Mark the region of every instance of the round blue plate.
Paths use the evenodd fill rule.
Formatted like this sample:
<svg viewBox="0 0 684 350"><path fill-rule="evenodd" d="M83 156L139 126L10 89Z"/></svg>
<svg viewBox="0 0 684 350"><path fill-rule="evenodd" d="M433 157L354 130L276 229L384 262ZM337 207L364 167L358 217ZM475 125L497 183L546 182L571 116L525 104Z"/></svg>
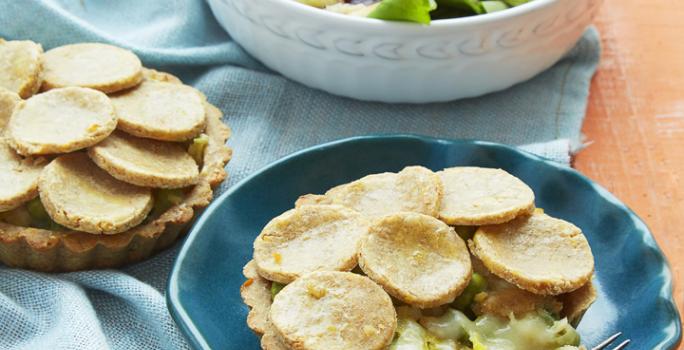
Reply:
<svg viewBox="0 0 684 350"><path fill-rule="evenodd" d="M579 327L583 343L592 344L620 330L633 341L629 349L671 349L681 337L681 323L672 296L672 276L665 259L645 224L629 209L611 194L576 171L526 152L502 145L477 141L446 140L407 135L394 135L351 138L318 146L296 153L276 162L236 185L214 201L197 221L186 240L174 265L169 281L167 300L172 315L193 346L203 349L259 349L258 339L247 327L245 321L248 310L239 297L239 287L245 280L241 273L243 265L251 258L253 240L268 221L291 207L298 196L309 193L322 193L333 186L351 181L369 174L388 171L396 172L409 165L422 165L434 170L465 165L502 168L521 179L533 189L536 195L536 204L552 216L571 221L581 228L588 239L596 259L596 276L594 281L599 291L598 299L585 315Z"/></svg>

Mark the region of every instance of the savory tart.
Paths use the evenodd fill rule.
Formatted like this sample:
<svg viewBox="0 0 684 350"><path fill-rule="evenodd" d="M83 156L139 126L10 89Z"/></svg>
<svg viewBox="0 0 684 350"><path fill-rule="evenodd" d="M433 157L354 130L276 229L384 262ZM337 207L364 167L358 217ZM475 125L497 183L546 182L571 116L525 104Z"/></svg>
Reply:
<svg viewBox="0 0 684 350"><path fill-rule="evenodd" d="M423 308L437 307L453 301L456 296L460 294L467 285L472 274L470 256L465 243L451 227L433 217L417 213L406 212L386 216L376 221L370 226L359 251L359 266L363 272L383 287L389 294L407 304Z"/></svg>
<svg viewBox="0 0 684 350"><path fill-rule="evenodd" d="M259 273L271 280L283 283L288 283L307 273L320 270L333 271L349 271L357 265L358 247L367 227L366 219L358 213L345 207L333 205L310 205L290 210L271 220L265 227L254 243L254 258Z"/></svg>
<svg viewBox="0 0 684 350"><path fill-rule="evenodd" d="M41 85L42 79L41 73L42 69L41 58L43 51L41 46L31 41L6 41L0 38L0 73L0 87L15 93L22 98L28 98L37 92Z"/></svg>
<svg viewBox="0 0 684 350"><path fill-rule="evenodd" d="M496 224L506 222L522 214L530 214L534 209L534 193L525 183L503 170L499 169L472 167L453 167L441 171L437 173L442 181L444 190L439 215L440 219L451 225L479 225Z"/></svg>
<svg viewBox="0 0 684 350"><path fill-rule="evenodd" d="M135 137L120 131L116 131L103 141L88 149L88 155L97 165L119 180L135 185L156 188L180 188L190 186L196 183L199 178L199 172L198 165L189 153L179 144Z"/></svg>
<svg viewBox="0 0 684 350"><path fill-rule="evenodd" d="M383 289L367 277L348 272L320 271L305 275L285 287L275 297L271 306L269 316L277 332L290 348L300 350L378 350L385 349L393 339L396 323L395 309L390 298Z"/></svg>
<svg viewBox="0 0 684 350"><path fill-rule="evenodd" d="M81 43L58 47L47 51L43 56L43 90L63 87L76 86L94 89L107 93L111 93L133 87L139 84L142 79L142 64L138 57L131 51L111 45L96 43Z"/></svg>
<svg viewBox="0 0 684 350"><path fill-rule="evenodd" d="M323 195L306 195L299 198L296 203L296 207L313 203L328 203L346 206L368 216L381 216L405 211L421 213L437 217L442 194L442 185L437 175L428 169L420 166L410 166L397 173L385 173L369 175L353 182L332 188Z"/></svg>
<svg viewBox="0 0 684 350"><path fill-rule="evenodd" d="M206 122L203 96L191 87L174 83L170 83L153 80L145 80L136 88L111 96L118 114L119 122L118 128L132 135L164 141L184 141L198 136L205 127Z"/></svg>
<svg viewBox="0 0 684 350"><path fill-rule="evenodd" d="M51 90L45 93L39 94L19 103L14 110L8 126L10 144L19 153L23 155L40 155L72 152L81 149L94 145L103 140L117 127L117 116L113 105L105 93L90 89L77 87L70 87Z"/></svg>
<svg viewBox="0 0 684 350"><path fill-rule="evenodd" d="M17 95L0 88L0 182L14 185L0 188L0 261L9 266L45 271L67 271L116 267L142 260L175 242L199 211L211 202L213 191L226 177L225 166L231 156L231 149L225 146L231 130L221 121L223 112L209 103L198 91L194 113L201 115L201 127L181 142L150 140L115 130L120 118L110 96L104 94L125 89L134 89L143 81L165 80L185 90L196 92L171 74L143 69L138 58L129 51L101 44L76 44L52 50L39 58L46 62L47 77L41 93L22 101ZM196 123L196 118L179 113L177 123ZM0 48L0 62L7 62L9 56ZM11 67L0 64L0 76L4 76ZM160 99L170 99L162 94Z"/></svg>
<svg viewBox="0 0 684 350"><path fill-rule="evenodd" d="M466 168L466 178L478 173L481 178L464 180L471 185L455 184L452 177L443 186L458 189L460 195L472 205L484 204L484 216L471 210L461 211L473 218L508 218L506 222L481 226L449 226L447 220L436 218L439 200L433 216L424 214L425 207L415 203L435 203L435 192L422 190L408 196L399 194L412 187L410 182L397 186L397 174L375 174L330 190L324 195L301 196L296 207L270 222L254 243L254 258L242 270L247 279L239 291L249 310L246 323L261 339L261 348L268 350L315 349L464 350L498 349L505 350L558 350L585 349L575 328L584 313L596 299L596 291L592 284L593 255L580 229L565 221L553 218L534 208L534 194L511 175L496 169ZM358 246L352 237L343 238L344 231L359 235L357 226L345 224L343 229L325 230L301 222L317 223L329 217L331 208L346 204L350 211L367 219ZM259 258L271 264L283 263L282 244L286 247L288 264L310 263L312 255L316 257L314 266L284 279L259 266ZM331 261L339 261L339 254L348 257L355 246L359 265L345 264L342 272L339 264L325 264ZM319 244L313 233L300 234L302 227L315 228L316 235L334 236L338 244ZM427 176L409 176L416 182L413 187L424 189ZM321 253L310 253L317 247L331 258L320 263ZM384 216L378 206L386 201L391 208ZM273 232L276 239L263 241L264 232ZM304 210L307 219L291 220ZM422 168L410 167L408 172L416 170L428 175ZM387 200L384 195L394 201L409 201L397 204ZM275 231L272 226L275 221L281 223ZM362 187L361 191L349 190L354 186ZM337 197L334 190L347 195ZM453 172L457 167L438 173ZM414 209L395 212L399 208ZM489 200L482 195L497 197Z"/></svg>

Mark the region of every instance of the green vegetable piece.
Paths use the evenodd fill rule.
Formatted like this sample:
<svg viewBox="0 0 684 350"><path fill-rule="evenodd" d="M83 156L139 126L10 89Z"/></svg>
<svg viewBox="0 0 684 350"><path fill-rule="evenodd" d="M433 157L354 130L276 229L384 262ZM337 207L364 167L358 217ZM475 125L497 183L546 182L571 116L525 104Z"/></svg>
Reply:
<svg viewBox="0 0 684 350"><path fill-rule="evenodd" d="M501 11L509 8L509 7L505 2L501 1L482 1L481 3L486 13L491 13Z"/></svg>
<svg viewBox="0 0 684 350"><path fill-rule="evenodd" d="M437 0L438 7L444 6L461 10L476 14L482 14L486 13L485 9L482 4L480 0Z"/></svg>
<svg viewBox="0 0 684 350"><path fill-rule="evenodd" d="M156 217L162 214L170 208L181 203L183 199L185 194L183 189L159 189L154 192L155 201L152 212L148 215L148 219Z"/></svg>
<svg viewBox="0 0 684 350"><path fill-rule="evenodd" d="M270 290L271 291L272 299L274 299L277 294L285 287L285 285L277 282L272 282Z"/></svg>
<svg viewBox="0 0 684 350"><path fill-rule="evenodd" d="M474 272L469 283L460 296L456 298L452 304L453 307L457 309L465 312L470 310L471 305L474 299L475 295L486 290L487 286L487 282L485 278L481 275Z"/></svg>
<svg viewBox="0 0 684 350"><path fill-rule="evenodd" d="M30 216L32 220L32 225L30 226L46 229L50 229L52 226L52 220L42 204L42 203L38 197L37 197L26 203L26 207Z"/></svg>
<svg viewBox="0 0 684 350"><path fill-rule="evenodd" d="M0 220L1 220L9 224L17 226L30 227L32 222L31 216L25 206L21 206L9 211L0 213Z"/></svg>
<svg viewBox="0 0 684 350"><path fill-rule="evenodd" d="M472 238L474 235L478 227L476 226L455 226L454 228L457 233L463 240L467 241L467 240Z"/></svg>
<svg viewBox="0 0 684 350"><path fill-rule="evenodd" d="M424 24L429 24L431 20L430 16L430 12L436 8L434 1L428 0L383 0L367 17L385 20L413 22Z"/></svg>
<svg viewBox="0 0 684 350"><path fill-rule="evenodd" d="M343 2L343 0L297 0L300 2L307 5L316 7L320 8L324 8L330 5L332 5Z"/></svg>
<svg viewBox="0 0 684 350"><path fill-rule="evenodd" d="M425 329L413 319L409 318L403 318L400 316L397 321L397 328L395 338L390 346L390 350L425 350L427 347L426 340L427 342L427 333Z"/></svg>
<svg viewBox="0 0 684 350"><path fill-rule="evenodd" d="M192 143L188 146L188 152L193 158L200 167L203 164L204 154L209 141L207 134L203 134L193 139Z"/></svg>
<svg viewBox="0 0 684 350"><path fill-rule="evenodd" d="M530 0L503 0L505 3L512 7L518 6L526 3L532 1Z"/></svg>

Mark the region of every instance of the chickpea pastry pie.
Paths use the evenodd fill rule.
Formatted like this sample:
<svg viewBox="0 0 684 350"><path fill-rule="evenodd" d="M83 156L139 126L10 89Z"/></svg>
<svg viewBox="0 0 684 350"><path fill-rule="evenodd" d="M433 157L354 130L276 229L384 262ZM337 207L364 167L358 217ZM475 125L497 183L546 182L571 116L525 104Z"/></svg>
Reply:
<svg viewBox="0 0 684 350"><path fill-rule="evenodd" d="M202 93L184 84L175 76L143 67L140 59L131 51L106 44L90 43L66 45L43 52L41 45L28 41L6 41L0 39L0 261L9 266L50 272L116 267L145 259L176 241L193 219L212 199L214 190L227 176L224 168L233 153L225 144L231 130L221 120L222 112L210 104Z"/></svg>
<svg viewBox="0 0 684 350"><path fill-rule="evenodd" d="M272 219L255 240L253 258L243 268L246 280L239 291L249 309L247 324L261 339L261 347L266 350L366 350L370 349L411 350L558 350L585 349L575 328L597 296L592 283L594 259L589 245L580 228L564 220L552 217L534 205L534 193L524 182L503 170L473 167L453 167L435 173L423 167L410 166L397 173L373 174L347 184L340 185L322 194L305 194L298 199L294 208Z"/></svg>

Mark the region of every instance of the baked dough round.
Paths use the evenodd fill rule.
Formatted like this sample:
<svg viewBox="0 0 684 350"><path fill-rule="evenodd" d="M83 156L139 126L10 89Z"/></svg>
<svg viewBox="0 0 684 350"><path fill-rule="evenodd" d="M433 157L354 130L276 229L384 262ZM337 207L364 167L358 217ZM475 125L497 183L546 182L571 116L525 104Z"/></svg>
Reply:
<svg viewBox="0 0 684 350"><path fill-rule="evenodd" d="M303 275L315 271L349 271L357 265L357 257L360 240L366 231L368 223L365 218L358 213L345 207L333 205L310 205L290 210L271 220L264 228L254 242L254 258L256 262L259 274L270 280L282 283L289 283Z"/></svg>
<svg viewBox="0 0 684 350"><path fill-rule="evenodd" d="M297 350L374 350L385 349L392 341L396 327L396 313L389 296L376 284L366 277L349 272L321 271L303 276L281 290L276 296L271 307L270 318L277 331L291 348Z"/></svg>
<svg viewBox="0 0 684 350"><path fill-rule="evenodd" d="M95 165L83 151L60 156L53 160L43 171L39 180L39 188L41 201L51 218L56 222L66 227L76 230L96 234L113 234L125 231L140 224L146 217L153 205L153 197L150 189L135 186L117 180Z"/></svg>
<svg viewBox="0 0 684 350"><path fill-rule="evenodd" d="M16 106L22 99L15 93L5 89L0 88L0 138L4 136L6 127Z"/></svg>
<svg viewBox="0 0 684 350"><path fill-rule="evenodd" d="M200 134L206 125L206 114L202 97L194 88L185 85L151 80L146 80L137 87L119 94L113 95L112 99L119 117L119 128L132 135L166 141L182 141L190 139Z"/></svg>
<svg viewBox="0 0 684 350"><path fill-rule="evenodd" d="M15 153L13 149L3 140L0 137L0 212L11 210L21 205L27 201L37 196L38 192L38 178L45 164L45 160L41 158L36 159L32 158L24 158Z"/></svg>
<svg viewBox="0 0 684 350"><path fill-rule="evenodd" d="M44 54L43 65L44 70L43 77L43 90L71 86L77 86L95 89L107 93L111 93L133 87L139 84L143 78L141 61L135 54L128 50L110 45L98 43L82 43L62 46L49 50Z"/></svg>
<svg viewBox="0 0 684 350"><path fill-rule="evenodd" d="M300 197L296 203L297 206L319 203L328 203L342 205L353 209L365 215L375 217L402 212L415 212L437 217L442 193L442 184L438 177L429 169L419 166L408 166L398 173L384 173L368 175L358 180L332 188L322 196L314 195L307 195Z"/></svg>
<svg viewBox="0 0 684 350"><path fill-rule="evenodd" d="M503 223L511 220L520 215L531 213L534 209L534 193L527 185L517 178L503 170L499 169L474 167L455 167L445 169L437 173L443 183L444 193L442 197L439 218L451 225L482 225Z"/></svg>
<svg viewBox="0 0 684 350"><path fill-rule="evenodd" d="M362 240L359 258L359 266L371 279L382 286L391 295L408 304L422 308L436 307L453 301L467 286L472 275L472 266L469 253L465 243L452 228L436 218L422 214L406 212L387 216L377 220L370 226L367 236Z"/></svg>
<svg viewBox="0 0 684 350"><path fill-rule="evenodd" d="M42 82L41 75L42 68L41 59L43 52L41 45L30 41L6 41L0 38L0 87L16 93L23 98L27 98L36 93L40 87Z"/></svg>
<svg viewBox="0 0 684 350"><path fill-rule="evenodd" d="M570 292L579 288L589 282L594 270L594 260L589 244L579 228L569 222L551 217L542 213L537 212L530 216L524 216L507 223L479 227L469 245L473 254L478 257L489 270L496 275L520 288L536 294L545 295L557 295Z"/></svg>
<svg viewBox="0 0 684 350"><path fill-rule="evenodd" d="M247 324L252 330L258 334L263 335L269 327L269 322L268 315L272 301L272 294L270 288L270 282L262 277L258 274L254 260L250 260L243 268L243 274L247 279L240 289L241 298L250 309L247 319Z"/></svg>
<svg viewBox="0 0 684 350"><path fill-rule="evenodd" d="M113 105L104 93L91 89L76 87L69 87L50 91L35 96L25 101L20 102L15 109L8 126L9 131L10 143L17 152L23 155L34 155L70 152L91 146L106 138L116 128L117 120Z"/></svg>
<svg viewBox="0 0 684 350"><path fill-rule="evenodd" d="M178 188L193 185L198 181L199 173L197 164L181 145L173 143L135 137L120 131L115 131L106 139L88 149L88 156L101 168L117 179L132 184L145 187L162 188Z"/></svg>

